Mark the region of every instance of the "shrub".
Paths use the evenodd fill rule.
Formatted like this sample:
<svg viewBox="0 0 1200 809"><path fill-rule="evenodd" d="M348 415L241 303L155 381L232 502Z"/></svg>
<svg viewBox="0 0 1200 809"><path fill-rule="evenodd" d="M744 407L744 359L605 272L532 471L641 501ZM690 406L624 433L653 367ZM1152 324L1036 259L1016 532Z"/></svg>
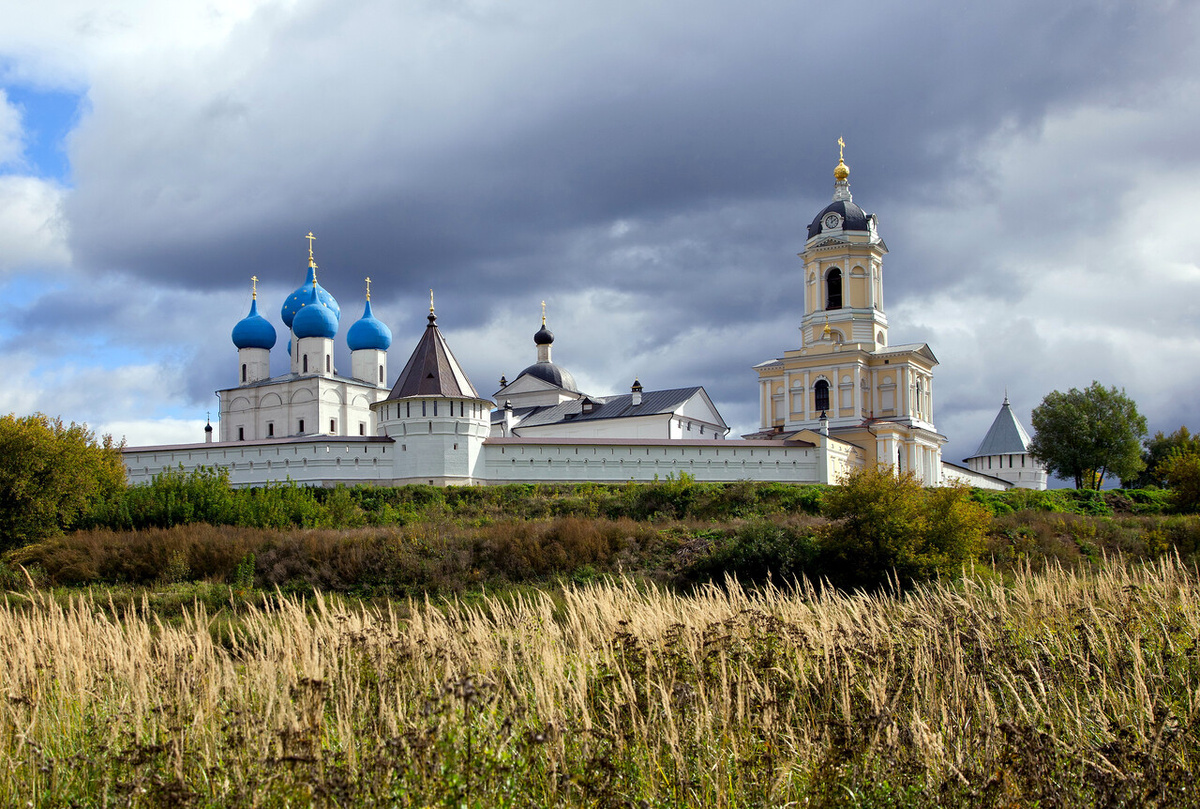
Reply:
<svg viewBox="0 0 1200 809"><path fill-rule="evenodd" d="M824 531L821 542L821 564L824 574L837 585L873 588L883 584L892 573L904 585L955 573L977 556L991 519L987 509L973 501L966 487L923 488L911 473L896 475L883 467L852 472L840 487L828 489L823 498L825 515L833 521Z"/></svg>
<svg viewBox="0 0 1200 809"><path fill-rule="evenodd" d="M1180 512L1194 513L1200 510L1200 452L1185 452L1175 449L1159 467L1172 491L1172 505Z"/></svg>
<svg viewBox="0 0 1200 809"><path fill-rule="evenodd" d="M811 521L795 524L760 519L745 523L731 530L710 533L708 549L683 567L681 577L686 581L722 581L726 575L732 575L741 583L761 583L771 579L784 582L814 577L821 547Z"/></svg>

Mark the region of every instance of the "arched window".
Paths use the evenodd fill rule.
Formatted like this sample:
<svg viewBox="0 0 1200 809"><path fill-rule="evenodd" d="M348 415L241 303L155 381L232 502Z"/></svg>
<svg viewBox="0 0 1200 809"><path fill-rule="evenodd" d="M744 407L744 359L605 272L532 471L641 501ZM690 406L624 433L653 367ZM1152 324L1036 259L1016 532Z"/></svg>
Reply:
<svg viewBox="0 0 1200 809"><path fill-rule="evenodd" d="M302 360L303 370L304 374L308 372L308 356L304 355Z"/></svg>
<svg viewBox="0 0 1200 809"><path fill-rule="evenodd" d="M384 381L384 370L382 365L379 365L378 369L379 373L379 382L381 385Z"/></svg>
<svg viewBox="0 0 1200 809"><path fill-rule="evenodd" d="M242 364L241 369L241 380L244 384L247 380L247 364Z"/></svg>
<svg viewBox="0 0 1200 809"><path fill-rule="evenodd" d="M829 383L823 379L818 381L814 387L815 395L815 410L820 411L829 411Z"/></svg>
<svg viewBox="0 0 1200 809"><path fill-rule="evenodd" d="M331 357L327 354L325 358L326 360L326 371L327 373L331 372Z"/></svg>
<svg viewBox="0 0 1200 809"><path fill-rule="evenodd" d="M827 300L826 309L838 309L842 308L842 274L839 268L833 268L827 275L826 281L827 291Z"/></svg>

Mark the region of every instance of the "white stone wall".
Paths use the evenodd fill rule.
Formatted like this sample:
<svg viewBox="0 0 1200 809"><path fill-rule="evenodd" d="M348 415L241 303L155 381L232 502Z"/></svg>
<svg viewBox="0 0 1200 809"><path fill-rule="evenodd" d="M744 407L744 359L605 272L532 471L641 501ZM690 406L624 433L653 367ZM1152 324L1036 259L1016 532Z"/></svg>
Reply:
<svg viewBox="0 0 1200 809"><path fill-rule="evenodd" d="M1001 478L1012 483L1015 487L1042 490L1046 490L1048 483L1048 472L1026 453L1014 453L998 455L973 457L967 460L968 467L977 472Z"/></svg>
<svg viewBox="0 0 1200 809"><path fill-rule="evenodd" d="M685 472L700 481L726 481L749 480L809 483L822 482L822 456L817 448L791 447L772 441L689 441L617 440L567 441L551 439L493 438L484 443L485 475L488 483L581 481L620 482L632 480L649 481Z"/></svg>
<svg viewBox="0 0 1200 809"><path fill-rule="evenodd" d="M390 483L394 447L386 438L351 438L283 439L228 444L212 443L126 449L123 454L129 484L149 483L157 473L182 467L188 472L200 467L222 468L229 470L231 485L242 487L291 480L299 484L332 486L341 483L348 485L359 483Z"/></svg>
<svg viewBox="0 0 1200 809"><path fill-rule="evenodd" d="M1003 491L1012 487L1002 481L997 481L994 476L946 463L942 463L942 485L956 485L960 484L982 489Z"/></svg>
<svg viewBox="0 0 1200 809"><path fill-rule="evenodd" d="M836 481L854 462L839 444L824 456L818 448L787 446L771 441L641 441L635 440L568 442L543 439L495 439L468 441L463 433L444 432L421 435L415 432L391 438L297 438L229 444L203 444L133 448L123 451L129 483L148 483L161 472L182 467L189 472L201 466L229 469L231 484L242 487L289 480L305 485L429 483L433 484L594 481L599 482L650 481L685 472L702 481L750 480L807 483ZM454 443L457 436L460 450L431 455L431 448Z"/></svg>

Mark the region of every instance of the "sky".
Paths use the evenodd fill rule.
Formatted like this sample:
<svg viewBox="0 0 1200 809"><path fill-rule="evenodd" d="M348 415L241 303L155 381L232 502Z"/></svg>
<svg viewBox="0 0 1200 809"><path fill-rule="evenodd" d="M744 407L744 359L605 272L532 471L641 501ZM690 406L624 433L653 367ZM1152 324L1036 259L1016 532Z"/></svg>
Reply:
<svg viewBox="0 0 1200 809"><path fill-rule="evenodd" d="M1200 426L1200 27L1200 3L1165 0L1014 0L985 4L923 0L829 4L767 0L572 0L120 0L0 0L0 353L0 413L49 412L139 445L198 441L219 389L237 384L237 355L229 331L249 311L251 276L257 276L260 308L282 336L271 358L275 373L287 370L279 306L304 279L310 230L321 282L342 305L338 365L349 368L344 332L361 315L365 277L372 277L372 308L392 329L391 374L399 372L423 329L432 287L441 330L482 396L533 362L543 299L558 362L591 394L623 393L637 376L648 390L703 384L737 435L759 427L755 364L799 347L805 226L831 198L841 136L855 202L879 218L890 343L927 342L935 354L935 418L950 462L972 454L1007 395L1023 424L1048 392L1099 382L1126 390L1155 431Z"/></svg>

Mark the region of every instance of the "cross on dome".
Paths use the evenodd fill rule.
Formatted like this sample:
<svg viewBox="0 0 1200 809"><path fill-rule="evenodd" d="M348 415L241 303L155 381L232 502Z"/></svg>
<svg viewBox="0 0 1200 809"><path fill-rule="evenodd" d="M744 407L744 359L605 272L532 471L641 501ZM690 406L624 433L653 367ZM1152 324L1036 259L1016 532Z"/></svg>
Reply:
<svg viewBox="0 0 1200 809"><path fill-rule="evenodd" d="M370 302L370 288L371 280L370 276L365 278L366 288L366 300Z"/></svg>
<svg viewBox="0 0 1200 809"><path fill-rule="evenodd" d="M309 266L315 269L316 267L313 250L313 242L316 238L310 229L306 237L309 243Z"/></svg>
<svg viewBox="0 0 1200 809"><path fill-rule="evenodd" d="M252 286L252 300L256 300L257 294L257 276L251 276Z"/></svg>

